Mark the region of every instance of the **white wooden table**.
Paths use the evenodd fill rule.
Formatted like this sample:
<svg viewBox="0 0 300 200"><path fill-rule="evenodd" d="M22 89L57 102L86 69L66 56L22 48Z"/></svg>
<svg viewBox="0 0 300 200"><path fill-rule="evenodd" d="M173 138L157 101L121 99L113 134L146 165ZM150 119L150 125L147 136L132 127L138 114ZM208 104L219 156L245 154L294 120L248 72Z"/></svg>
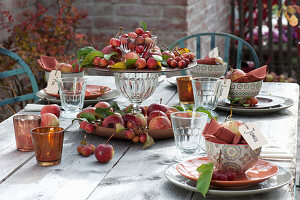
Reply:
<svg viewBox="0 0 300 200"><path fill-rule="evenodd" d="M182 189L169 182L164 176L164 170L173 163L172 159L175 152L174 139L170 139L158 141L150 148L143 151L140 144L133 144L129 141L121 140L114 140L110 142L115 150L115 155L109 163L103 164L97 162L94 156L84 157L78 154L76 149L83 135L83 131L78 130L78 125L74 126L65 134L62 160L61 164L50 167L42 167L37 165L33 152L21 152L16 150L12 118L12 117L0 123L0 199L101 199L202 199L201 194ZM289 169L295 177L296 162L297 136L298 103L299 89L297 84L285 83L264 83L261 91L270 94L292 98L295 104L287 110L264 116L235 115L233 119L255 122L274 147L279 146L295 157L291 161L275 162L276 164ZM275 191L258 195L225 198L221 196L207 196L207 199L285 199L295 199L294 181ZM163 103L170 105L178 104L178 97L175 87L164 81L156 90L151 98L145 101L143 105L148 105L163 98ZM115 88L113 77L96 77L88 77L88 83L103 85ZM88 135L88 142L97 145L107 140L98 136ZM60 118L61 127L67 127L71 120ZM115 101L124 104L130 103L124 98L119 96ZM223 121L226 113L220 113L219 121Z"/></svg>

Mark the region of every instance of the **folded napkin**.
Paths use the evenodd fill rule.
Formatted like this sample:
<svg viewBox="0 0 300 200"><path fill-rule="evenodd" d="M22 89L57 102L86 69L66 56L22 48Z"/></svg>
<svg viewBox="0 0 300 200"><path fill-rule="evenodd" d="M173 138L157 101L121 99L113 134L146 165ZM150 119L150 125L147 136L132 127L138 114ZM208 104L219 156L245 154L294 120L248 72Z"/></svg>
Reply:
<svg viewBox="0 0 300 200"><path fill-rule="evenodd" d="M38 64L45 70L50 72L50 71L54 70L56 66L58 63L58 61L54 58L56 57L45 56L43 55L39 57L41 58L37 60Z"/></svg>
<svg viewBox="0 0 300 200"><path fill-rule="evenodd" d="M215 58L205 58L203 59L198 59L196 60L198 64L215 65L219 64L217 63Z"/></svg>
<svg viewBox="0 0 300 200"><path fill-rule="evenodd" d="M210 122L206 124L206 125L202 133L205 139L211 142L222 144L246 144L246 141L242 138L241 134L236 134L230 130L224 127L221 127L216 120L212 118Z"/></svg>
<svg viewBox="0 0 300 200"><path fill-rule="evenodd" d="M28 104L24 107L24 111L31 112L36 112L41 111L41 110L44 105L38 104Z"/></svg>
<svg viewBox="0 0 300 200"><path fill-rule="evenodd" d="M244 83L253 82L259 81L264 79L268 73L268 67L266 64L265 66L258 68L247 73L246 74L246 75L239 78L232 82L240 83Z"/></svg>

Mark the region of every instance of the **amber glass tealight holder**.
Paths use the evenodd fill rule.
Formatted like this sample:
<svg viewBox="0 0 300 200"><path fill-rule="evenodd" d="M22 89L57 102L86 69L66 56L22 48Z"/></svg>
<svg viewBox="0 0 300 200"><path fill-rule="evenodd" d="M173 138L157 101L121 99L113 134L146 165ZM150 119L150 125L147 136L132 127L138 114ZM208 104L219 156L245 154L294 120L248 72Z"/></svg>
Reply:
<svg viewBox="0 0 300 200"><path fill-rule="evenodd" d="M192 84L192 77L190 76L181 76L183 77L178 77L176 78L177 84L178 94L181 107L182 106L189 104L191 105L194 104L194 100Z"/></svg>
<svg viewBox="0 0 300 200"><path fill-rule="evenodd" d="M31 130L32 139L36 158L37 162L38 165L45 166L50 166L59 164L61 162L63 143L64 133L64 129L60 127L39 127Z"/></svg>

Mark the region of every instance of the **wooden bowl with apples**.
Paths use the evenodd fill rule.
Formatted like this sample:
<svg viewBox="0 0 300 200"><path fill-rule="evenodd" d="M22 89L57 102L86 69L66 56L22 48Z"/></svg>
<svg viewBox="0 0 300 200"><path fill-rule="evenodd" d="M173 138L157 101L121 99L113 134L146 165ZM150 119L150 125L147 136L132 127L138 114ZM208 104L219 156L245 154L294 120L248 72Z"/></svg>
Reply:
<svg viewBox="0 0 300 200"><path fill-rule="evenodd" d="M131 140L134 142L139 142L144 143L147 138L147 135L151 136L154 139L164 139L173 137L173 132L171 127L170 114L178 110L174 108L170 108L166 105L153 103L149 106L140 106L141 113L132 113L133 108L131 104L124 109L120 109L115 102L112 106L106 102L99 102L93 107L89 107L79 113L77 117L84 120L80 120L80 127L88 133L96 135L103 137L111 137L115 139L126 139Z"/></svg>

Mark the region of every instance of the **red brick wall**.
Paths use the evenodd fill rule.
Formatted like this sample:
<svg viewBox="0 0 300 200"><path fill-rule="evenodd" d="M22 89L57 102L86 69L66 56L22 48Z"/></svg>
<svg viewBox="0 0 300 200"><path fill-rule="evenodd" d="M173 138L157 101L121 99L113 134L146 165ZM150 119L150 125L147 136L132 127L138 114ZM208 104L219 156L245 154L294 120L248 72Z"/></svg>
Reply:
<svg viewBox="0 0 300 200"><path fill-rule="evenodd" d="M74 5L81 10L88 11L88 17L82 21L79 31L87 34L90 41L94 39L101 47L108 43L109 39L117 33L120 26L124 27L124 31L133 31L138 25L140 21L144 21L148 24L148 29L152 30L154 34L158 36L158 43L169 46L178 39L184 36L195 33L212 31L213 32L229 32L230 4L230 0L74 0ZM22 20L22 12L28 9L35 10L35 6L36 2L40 2L48 8L50 13L56 13L56 1L42 0L0 0L1 8L7 8L14 13L18 20Z"/></svg>

